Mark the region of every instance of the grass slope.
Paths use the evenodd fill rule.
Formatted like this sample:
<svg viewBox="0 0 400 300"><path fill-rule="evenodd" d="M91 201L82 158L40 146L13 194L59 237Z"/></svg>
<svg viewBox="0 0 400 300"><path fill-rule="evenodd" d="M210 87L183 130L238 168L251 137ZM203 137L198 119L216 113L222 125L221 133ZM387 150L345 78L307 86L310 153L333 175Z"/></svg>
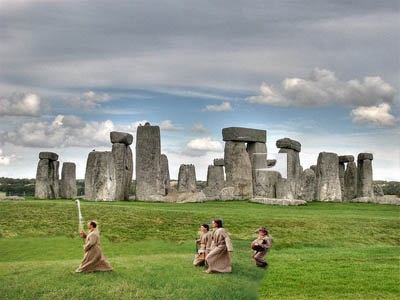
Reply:
<svg viewBox="0 0 400 300"><path fill-rule="evenodd" d="M400 207L359 203L314 203L300 207L276 207L244 202L218 202L181 204L167 203L121 202L105 203L81 202L82 212L86 219L97 219L100 223L103 252L116 271L111 273L77 274L73 272L79 264L82 257L82 240L77 237L77 209L73 200L30 200L26 201L0 201L0 299L398 299L400 292L398 285L400 281L399 252ZM225 226L231 235L235 250L232 255L233 272L229 274L202 274L202 268L193 268L192 263L199 224L215 218L223 218ZM255 267L249 245L255 236L254 231L259 225L266 225L270 229L274 242L268 257L270 268L266 271Z"/></svg>

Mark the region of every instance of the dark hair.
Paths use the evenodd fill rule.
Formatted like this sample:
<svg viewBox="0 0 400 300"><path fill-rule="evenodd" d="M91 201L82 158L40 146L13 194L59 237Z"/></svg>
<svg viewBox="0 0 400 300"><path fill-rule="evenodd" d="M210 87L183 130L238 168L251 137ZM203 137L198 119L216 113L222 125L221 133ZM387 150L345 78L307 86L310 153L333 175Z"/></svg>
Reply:
<svg viewBox="0 0 400 300"><path fill-rule="evenodd" d="M209 230L209 225L204 223L205 224L201 224L201 226L207 229L208 232Z"/></svg>
<svg viewBox="0 0 400 300"><path fill-rule="evenodd" d="M214 221L218 226L218 228L222 228L223 227L222 220L223 219L215 219Z"/></svg>
<svg viewBox="0 0 400 300"><path fill-rule="evenodd" d="M96 228L97 227L97 223L95 221L91 221L90 224L93 228Z"/></svg>

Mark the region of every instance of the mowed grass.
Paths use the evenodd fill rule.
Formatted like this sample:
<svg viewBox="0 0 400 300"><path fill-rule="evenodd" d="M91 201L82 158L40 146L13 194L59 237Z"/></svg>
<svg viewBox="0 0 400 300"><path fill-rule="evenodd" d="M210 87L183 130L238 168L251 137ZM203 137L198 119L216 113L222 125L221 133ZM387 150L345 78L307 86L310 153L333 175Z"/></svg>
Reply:
<svg viewBox="0 0 400 300"><path fill-rule="evenodd" d="M398 299L400 295L400 233L400 208L395 206L359 203L313 203L299 207L285 207L269 206L241 201L176 204L172 203L121 202L91 202L81 201L82 213L87 220L96 219L100 224L103 252L114 268L115 272L80 274L74 274L83 256L83 240L77 237L78 217L76 203L71 200L27 200L23 201L0 201L0 299ZM202 274L203 268L193 268L192 263L195 252L194 240L197 236L200 223L207 222L215 218L223 218L224 225L231 235L235 250L232 254L233 273L227 274ZM270 266L268 270L256 268L251 258L250 242L256 237L254 230L260 226L268 226L273 238L273 245L268 257Z"/></svg>

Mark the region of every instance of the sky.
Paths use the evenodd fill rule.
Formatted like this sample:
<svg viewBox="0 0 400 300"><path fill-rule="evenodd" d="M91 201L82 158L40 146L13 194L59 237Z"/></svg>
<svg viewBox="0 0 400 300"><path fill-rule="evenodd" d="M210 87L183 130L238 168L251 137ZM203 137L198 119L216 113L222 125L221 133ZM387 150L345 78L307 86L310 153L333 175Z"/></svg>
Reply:
<svg viewBox="0 0 400 300"><path fill-rule="evenodd" d="M132 134L135 138L131 146L135 160L136 129L139 124L159 125L161 130L161 152L167 155L171 179L177 179L180 164L195 164L197 180L206 180L208 167L215 158L223 158L224 152L222 129L228 127L243 127L267 130L267 152L277 154L276 140L287 137L301 143L300 161L304 169L316 164L319 152L330 152L357 157L358 153L367 152L375 155L372 163L374 180L400 180L400 79L400 1L256 1L202 1L70 0L0 0L0 177L35 178L40 151L49 151L59 154L60 170L63 162L75 162L78 180L84 178L87 158L90 151L111 151L110 131L120 131Z"/></svg>

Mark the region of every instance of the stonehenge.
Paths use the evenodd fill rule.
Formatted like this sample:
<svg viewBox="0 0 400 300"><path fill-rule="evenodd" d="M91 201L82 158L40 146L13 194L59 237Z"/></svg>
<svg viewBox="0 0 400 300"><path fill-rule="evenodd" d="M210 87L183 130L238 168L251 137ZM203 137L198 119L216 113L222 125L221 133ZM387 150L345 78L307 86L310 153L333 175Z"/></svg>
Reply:
<svg viewBox="0 0 400 300"><path fill-rule="evenodd" d="M301 145L298 141L285 137L276 141L279 153L272 154L267 152L267 130L238 127L222 128L222 138L225 143L223 158L215 158L207 168L207 184L197 186L195 165L191 164L180 164L177 186L172 188L167 155L161 153L161 140L160 127L147 123L136 128L136 190L135 199L140 201L189 202L245 200L274 205L303 205L310 201L337 202L345 201L364 202L383 201L383 190L373 184L372 153L359 153L356 162L353 155L340 155L329 152L320 152L315 163L304 170L300 162ZM112 146L111 151L93 151L88 154L85 175L85 199L92 201L115 201L132 199L131 190L134 164L130 146L133 142L133 136L128 133L113 131L109 133ZM74 163L67 162L63 163L61 181L58 176L58 154L50 152L40 152L36 178L35 197L43 199L68 198L76 198L76 167Z"/></svg>

